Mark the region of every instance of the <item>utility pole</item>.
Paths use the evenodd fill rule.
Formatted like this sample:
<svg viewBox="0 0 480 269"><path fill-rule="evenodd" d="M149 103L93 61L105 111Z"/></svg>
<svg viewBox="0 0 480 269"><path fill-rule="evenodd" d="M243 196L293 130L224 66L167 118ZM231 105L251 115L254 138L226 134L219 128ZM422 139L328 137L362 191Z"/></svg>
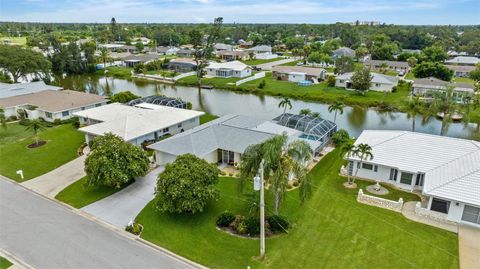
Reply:
<svg viewBox="0 0 480 269"><path fill-rule="evenodd" d="M262 260L265 256L265 215L264 188L264 161L262 158L259 169L260 177L260 257Z"/></svg>

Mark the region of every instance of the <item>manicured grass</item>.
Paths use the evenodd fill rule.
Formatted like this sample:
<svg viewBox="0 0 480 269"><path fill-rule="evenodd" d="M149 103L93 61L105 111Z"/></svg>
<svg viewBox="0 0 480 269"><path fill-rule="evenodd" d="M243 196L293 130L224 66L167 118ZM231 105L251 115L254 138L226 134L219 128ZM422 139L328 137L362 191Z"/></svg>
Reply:
<svg viewBox="0 0 480 269"><path fill-rule="evenodd" d="M451 80L454 82L459 82L466 83L474 85L475 83L475 81L467 77L455 77Z"/></svg>
<svg viewBox="0 0 480 269"><path fill-rule="evenodd" d="M266 239L266 258L263 262L253 258L259 254L259 241L232 236L215 228L215 222L218 215L227 209L238 214L248 214L247 195L252 192L251 183L247 184L242 193L238 192L238 179L230 178L221 178L218 188L221 192L220 200L210 203L203 212L195 215L185 214L178 215L160 213L154 207L154 202L150 202L136 218L145 228L141 236L143 238L211 268L245 268L249 265L253 268L440 268L458 268L458 247L456 234L408 220L399 213L358 203L355 199L359 189L347 189L342 186L346 179L339 176L338 172L343 162L337 149L326 156L321 161L310 173L313 181L312 195L302 206L299 201L297 190L288 192L280 212L293 222L293 227L288 234ZM267 215L272 213L272 197L271 192L266 192ZM392 198L417 199L409 194L398 191L392 194ZM359 185L363 186L363 182L358 181Z"/></svg>
<svg viewBox="0 0 480 269"><path fill-rule="evenodd" d="M127 79L127 80L131 78L131 71L134 69L132 68L123 67L115 66L111 66L113 67L108 67L105 69L101 69L96 71L96 74L99 75L105 75L111 77L122 79ZM107 71L106 73L104 72Z"/></svg>
<svg viewBox="0 0 480 269"><path fill-rule="evenodd" d="M9 40L11 42L10 44L25 46L26 44L26 37L2 37L0 38L0 42L2 45L5 40Z"/></svg>
<svg viewBox="0 0 480 269"><path fill-rule="evenodd" d="M233 82L239 79L231 78L226 79L220 78L202 79L202 83L212 85L219 89L223 89L260 94L265 94L275 96L284 96L297 99L323 102L328 103L332 103L341 99L348 105L377 106L383 102L388 105L396 107L400 107L402 103L409 94L408 89L399 89L394 93L386 93L370 91L363 95L355 91L346 90L342 88L330 87L324 82L308 86L300 86L295 83L277 80L273 78L271 73L267 73L266 77L244 83L239 86L235 86ZM180 80L178 84L189 85L195 85L196 81L194 75ZM264 89L259 89L258 86L263 79L267 82Z"/></svg>
<svg viewBox="0 0 480 269"><path fill-rule="evenodd" d="M4 269L8 268L12 265L13 265L10 261L5 258L1 256L0 257L0 269Z"/></svg>
<svg viewBox="0 0 480 269"><path fill-rule="evenodd" d="M367 191L365 187L376 184L375 183L375 182L360 180L356 180L355 183L357 184L357 188L362 189L364 193L370 195L380 197L385 199L397 201L401 198L402 198L404 202L413 201L420 201L420 197L416 194L402 191L383 183L380 184L387 189L388 189L389 193L385 195L379 195L373 194Z"/></svg>
<svg viewBox="0 0 480 269"><path fill-rule="evenodd" d="M121 190L130 184L125 185L121 188L118 189L104 186L96 187L90 187L86 185L87 177L84 177L68 186L55 196L55 199L59 200L72 206L76 208L80 208L88 205L111 195Z"/></svg>
<svg viewBox="0 0 480 269"><path fill-rule="evenodd" d="M203 114L205 115L200 116L200 124L203 124L216 119L218 118L218 116L206 113L207 114Z"/></svg>
<svg viewBox="0 0 480 269"><path fill-rule="evenodd" d="M300 60L297 60L295 61L289 62L279 65L282 66L297 66L297 63L302 62L304 61Z"/></svg>
<svg viewBox="0 0 480 269"><path fill-rule="evenodd" d="M167 70L150 70L152 71L147 71L146 74L154 75L158 75L166 77L174 77L180 74L180 73Z"/></svg>
<svg viewBox="0 0 480 269"><path fill-rule="evenodd" d="M248 65L253 66L262 64L272 62L278 61L282 59L277 57L278 58L270 59L257 59L241 61L242 62Z"/></svg>
<svg viewBox="0 0 480 269"><path fill-rule="evenodd" d="M33 131L25 131L25 126L22 126L17 123L10 124L6 131L0 127L0 135L1 139L0 148L0 174L1 174L17 181L22 181L16 171L22 169L26 180L39 176L52 170L77 157L77 150L84 141L84 135L76 130L71 124L66 124L45 129L39 133L40 140L44 140L48 143L38 148L27 148L28 145L34 143ZM10 135L4 133L10 131Z"/></svg>

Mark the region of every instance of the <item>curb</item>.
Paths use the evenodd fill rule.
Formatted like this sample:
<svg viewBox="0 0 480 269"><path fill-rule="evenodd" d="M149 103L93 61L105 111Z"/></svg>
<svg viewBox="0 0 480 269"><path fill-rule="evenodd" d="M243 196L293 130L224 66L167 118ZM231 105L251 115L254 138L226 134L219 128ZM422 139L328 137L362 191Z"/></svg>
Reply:
<svg viewBox="0 0 480 269"><path fill-rule="evenodd" d="M0 252L1 256L2 256L12 263L12 265L8 268L23 269L33 269L35 268L31 266L24 262L20 259L4 249L1 249L0 247Z"/></svg>
<svg viewBox="0 0 480 269"><path fill-rule="evenodd" d="M208 268L168 250L123 230L88 213L62 202L55 199L34 191L11 179L7 177L0 175L0 179L1 178L5 179L26 190L42 198L53 202L59 205L64 207L74 214L78 215L98 224L107 229L117 234L130 239L133 240L164 254L192 268L198 268L203 269ZM33 267L26 265L25 269L33 269ZM0 249L0 253L5 250ZM13 257L15 256L9 254ZM9 253L5 251L5 253ZM22 264L21 262L18 263Z"/></svg>

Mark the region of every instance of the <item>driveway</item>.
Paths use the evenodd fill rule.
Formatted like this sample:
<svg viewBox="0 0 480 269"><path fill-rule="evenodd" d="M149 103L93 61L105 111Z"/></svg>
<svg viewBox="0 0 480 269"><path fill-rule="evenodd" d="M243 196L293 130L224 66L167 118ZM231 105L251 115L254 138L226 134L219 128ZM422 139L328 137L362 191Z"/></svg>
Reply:
<svg viewBox="0 0 480 269"><path fill-rule="evenodd" d="M272 70L273 67L279 65L295 61L298 60L295 58L286 58L288 59L284 59L277 61L267 63L256 65L256 67L261 69L264 70Z"/></svg>
<svg viewBox="0 0 480 269"><path fill-rule="evenodd" d="M135 182L124 189L108 197L82 208L82 210L119 228L124 229L127 224L138 215L138 214L146 205L149 202L154 198L154 190L156 183L157 175L165 168L161 166L152 171L144 177L137 179Z"/></svg>
<svg viewBox="0 0 480 269"><path fill-rule="evenodd" d="M30 180L20 183L27 188L51 198L53 198L62 190L74 182L78 180L86 175L84 171L84 162L87 154L85 154L45 174Z"/></svg>
<svg viewBox="0 0 480 269"><path fill-rule="evenodd" d="M476 228L468 225L460 224L459 227L459 251L460 265L460 269L480 269L480 228Z"/></svg>
<svg viewBox="0 0 480 269"><path fill-rule="evenodd" d="M0 248L13 255L20 260L34 268L87 268L91 269L122 268L193 268L194 265L180 257L147 245L138 240L106 227L77 214L67 207L32 192L19 185L0 176Z"/></svg>

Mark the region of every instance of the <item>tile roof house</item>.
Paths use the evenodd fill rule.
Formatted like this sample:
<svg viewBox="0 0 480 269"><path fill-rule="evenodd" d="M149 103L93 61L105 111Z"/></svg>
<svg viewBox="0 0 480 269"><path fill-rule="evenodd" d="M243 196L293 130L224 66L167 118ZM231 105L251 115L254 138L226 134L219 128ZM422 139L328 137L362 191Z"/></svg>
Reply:
<svg viewBox="0 0 480 269"><path fill-rule="evenodd" d="M374 91L387 92L391 92L394 86L398 85L399 78L397 77L385 75L377 73L371 73L372 78L370 90ZM344 88L348 89L352 89L351 77L355 73L351 72L349 73L345 73L337 76L336 79L335 86Z"/></svg>
<svg viewBox="0 0 480 269"><path fill-rule="evenodd" d="M384 64L388 69L399 71L402 70L408 70L410 67L407 62L397 61L374 60L373 60L364 60L364 66L369 67L375 69L381 69Z"/></svg>
<svg viewBox="0 0 480 269"><path fill-rule="evenodd" d="M321 81L325 79L326 71L325 69L299 66L274 66L272 69L272 76L279 80L289 81L294 82L298 82L308 80L313 82L317 82Z"/></svg>
<svg viewBox="0 0 480 269"><path fill-rule="evenodd" d="M480 58L476 57L466 56L458 56L451 59L447 60L444 62L448 65L454 64L459 65L469 65L473 66L479 63L480 63Z"/></svg>
<svg viewBox="0 0 480 269"><path fill-rule="evenodd" d="M427 210L434 211L436 215L448 220L458 222L465 222L476 225L480 225L480 142L469 140L404 131L364 130L354 144L366 143L372 147L373 159L364 161L360 168L359 157L345 156L349 162L348 173L353 174L358 167L358 177L388 183L407 190L420 190L428 200Z"/></svg>
<svg viewBox="0 0 480 269"><path fill-rule="evenodd" d="M251 75L252 69L247 65L239 61L230 61L232 62L219 63L215 62L211 62L205 69L207 76L214 77L222 77L227 78L232 77L241 78L246 77Z"/></svg>
<svg viewBox="0 0 480 269"><path fill-rule="evenodd" d="M100 136L106 133L112 133L119 136L126 141L136 145L140 145L146 141L155 141L166 135L173 135L184 131L199 125L199 117L205 113L203 112L146 103L142 103L131 106L125 104L113 103L107 105L77 112L73 115L80 117L80 122L88 125L78 130L85 133L85 138L87 143L92 140L95 136Z"/></svg>
<svg viewBox="0 0 480 269"><path fill-rule="evenodd" d="M22 109L26 111L29 119L43 118L46 121L52 122L55 120L65 120L71 118L73 113L87 109L104 105L109 101L105 97L93 94L76 91L66 90L59 91L55 90L46 90L38 92L25 94L3 98L0 99L0 107L4 108L5 117L18 116L18 110Z"/></svg>
<svg viewBox="0 0 480 269"><path fill-rule="evenodd" d="M38 92L46 90L56 90L54 91L62 90L62 87L54 86L45 84L43 81L35 81L37 82L21 83L13 83L15 84L1 83L0 81L0 98L4 98L9 97L26 94Z"/></svg>
<svg viewBox="0 0 480 269"><path fill-rule="evenodd" d="M452 70L455 77L469 77L470 72L476 69L476 67L475 66L463 65L444 65L450 70Z"/></svg>
<svg viewBox="0 0 480 269"><path fill-rule="evenodd" d="M191 58L177 58L170 60L168 64L168 68L175 71L183 73L184 72L190 72L196 69L197 65L195 61Z"/></svg>
<svg viewBox="0 0 480 269"><path fill-rule="evenodd" d="M352 57L352 58L356 56L356 54L354 50L347 47L342 47L338 49L333 51L332 54L332 56L334 59L342 57Z"/></svg>
<svg viewBox="0 0 480 269"><path fill-rule="evenodd" d="M248 60L249 58L249 54L245 51L235 50L237 51L221 51L217 52L217 56L223 60L229 61L236 60Z"/></svg>
<svg viewBox="0 0 480 269"><path fill-rule="evenodd" d="M414 79L412 87L412 94L420 97L424 99L432 99L435 92L444 91L449 87L453 87L455 97L458 102L462 102L463 96L468 95L472 95L474 92L474 86L470 84L461 82L450 82L441 80L433 77L426 78Z"/></svg>
<svg viewBox="0 0 480 269"><path fill-rule="evenodd" d="M141 63L145 64L151 62L160 58L160 55L156 54L157 53L152 53L150 54L135 54L127 56L122 59L125 66L128 67L133 67L138 64Z"/></svg>

